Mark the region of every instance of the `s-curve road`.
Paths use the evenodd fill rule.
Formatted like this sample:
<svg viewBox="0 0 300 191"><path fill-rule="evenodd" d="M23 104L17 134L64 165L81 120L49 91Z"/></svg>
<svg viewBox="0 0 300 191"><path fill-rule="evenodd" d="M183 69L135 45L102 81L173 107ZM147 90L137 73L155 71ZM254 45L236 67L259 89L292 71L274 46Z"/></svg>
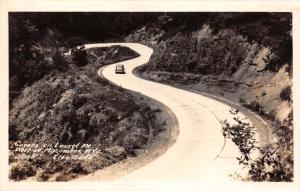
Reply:
<svg viewBox="0 0 300 191"><path fill-rule="evenodd" d="M132 73L133 69L148 62L153 51L152 49L144 45L136 43L107 43L103 44L89 44L85 45L86 49L98 47L106 47L114 45L126 46L140 54L137 58L109 65L97 72L113 83L126 89L135 91L159 101L169 107L177 118L179 127L179 134L175 143L163 154L156 159L142 167L116 180L117 181L172 181L191 181L195 180L200 181L216 181L220 180L224 181L232 179L231 175L237 172L242 173L242 168L238 163L236 157L240 156L237 146L229 140L225 140L222 134L222 126L220 121L225 120L233 124L233 115L229 112L230 107L222 103L208 97L159 83L145 80L137 77ZM124 64L126 70L126 74L115 74L115 64Z"/></svg>

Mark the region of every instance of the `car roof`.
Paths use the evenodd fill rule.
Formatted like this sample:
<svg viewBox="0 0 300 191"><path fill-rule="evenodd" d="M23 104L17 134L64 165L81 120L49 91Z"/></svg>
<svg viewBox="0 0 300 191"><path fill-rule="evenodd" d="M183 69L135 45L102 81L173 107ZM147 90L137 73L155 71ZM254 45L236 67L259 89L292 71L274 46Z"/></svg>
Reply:
<svg viewBox="0 0 300 191"><path fill-rule="evenodd" d="M122 64L118 64L115 66L125 66Z"/></svg>

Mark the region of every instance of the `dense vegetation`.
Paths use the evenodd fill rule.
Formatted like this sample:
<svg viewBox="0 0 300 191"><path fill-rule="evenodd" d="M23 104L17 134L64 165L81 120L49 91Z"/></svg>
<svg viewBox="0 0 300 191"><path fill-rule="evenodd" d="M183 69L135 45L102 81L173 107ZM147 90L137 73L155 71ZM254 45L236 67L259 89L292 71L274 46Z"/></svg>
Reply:
<svg viewBox="0 0 300 191"><path fill-rule="evenodd" d="M131 156L136 156L135 150L140 148L148 142L150 137L154 136L159 132L163 130L163 125L157 123L155 119L155 112L150 109L139 97L134 96L120 88L116 88L97 76L96 69L104 65L115 62L120 60L129 59L137 55L127 48L119 47L113 47L108 49L90 49L87 54L88 64L84 67L77 67L76 63L69 65L69 69L64 72L51 72L22 91L21 95L15 99L11 106L9 126L11 147L12 151L10 161L13 165L10 177L17 180L36 175L38 180L47 180L56 173L60 173L55 180L67 180L81 174L85 174L104 167ZM47 154L40 156L38 160L25 161L14 159L15 153L13 143L19 140L27 143L44 144L50 144L57 143L68 144L85 143L92 144L94 148L99 148L102 154L98 156L97 161L91 164L90 160L77 161L63 160L65 161L54 160Z"/></svg>
<svg viewBox="0 0 300 191"><path fill-rule="evenodd" d="M215 31L219 31L221 29L231 28L240 34L248 38L248 42L255 41L261 45L268 47L271 47L274 57L270 58L269 63L266 68L272 71L279 71L277 70L287 62L291 67L292 57L292 35L291 31L292 27L292 15L289 13L242 13L238 14L232 13L225 16L218 15L212 20L211 25Z"/></svg>
<svg viewBox="0 0 300 191"><path fill-rule="evenodd" d="M113 38L115 39L133 30L152 19L157 14L145 14L141 17L138 13L66 13L43 13L39 12L33 13L20 12L9 14L9 53L10 65L9 69L10 85L10 102L19 95L23 87L32 83L40 79L51 71L56 70L63 70L68 65L62 58L62 54L69 48L83 44L86 42L101 42ZM81 54L79 50L77 53Z"/></svg>
<svg viewBox="0 0 300 191"><path fill-rule="evenodd" d="M60 14L24 13L11 13L9 27L10 33L9 44L10 67L9 73L10 103L9 120L10 162L11 166L10 175L11 180L21 180L33 176L39 181L47 181L51 180L64 181L74 178L81 174L86 174L105 167L131 156L137 156L137 150L142 148L155 136L164 129L164 125L156 121L156 112L146 105L142 97L111 85L97 75L97 70L102 66L119 61L130 59L139 55L127 48L116 46L108 48L91 49L87 51L75 46L92 41L80 31L70 33L74 28L64 29L59 27L78 27L83 24L77 20L72 24L62 23ZM52 155L44 153L36 159L23 160L15 157L20 155L15 146L16 141L20 141L30 144L68 144L85 143L90 144L101 152L92 160L54 160ZM68 22L72 22L73 17L84 18L71 14L67 18ZM101 34L102 40L110 37L113 33ZM65 54L72 47L71 55Z"/></svg>

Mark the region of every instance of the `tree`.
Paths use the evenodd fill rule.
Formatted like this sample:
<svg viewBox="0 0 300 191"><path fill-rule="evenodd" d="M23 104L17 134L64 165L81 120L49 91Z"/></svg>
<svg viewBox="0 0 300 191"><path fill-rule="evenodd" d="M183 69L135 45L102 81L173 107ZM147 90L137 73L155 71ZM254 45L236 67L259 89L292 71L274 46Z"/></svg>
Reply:
<svg viewBox="0 0 300 191"><path fill-rule="evenodd" d="M88 62L87 57L87 51L83 49L76 49L72 51L73 59L72 59L75 64L80 67L81 67L85 66Z"/></svg>

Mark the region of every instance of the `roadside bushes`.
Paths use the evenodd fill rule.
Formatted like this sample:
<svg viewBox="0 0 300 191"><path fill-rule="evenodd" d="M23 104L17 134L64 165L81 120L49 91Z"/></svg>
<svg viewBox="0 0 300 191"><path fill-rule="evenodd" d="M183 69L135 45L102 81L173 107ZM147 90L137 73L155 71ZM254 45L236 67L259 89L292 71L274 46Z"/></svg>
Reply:
<svg viewBox="0 0 300 191"><path fill-rule="evenodd" d="M239 117L235 116L232 118L235 120L236 124L231 126L228 122L224 121L223 124L223 136L227 138L230 138L238 147L242 157L238 157L239 164L248 165L251 159L250 155L252 151L256 149L256 143L257 143L254 137L255 132L254 131L253 127L247 122L243 122ZM234 112L234 115L237 115L238 112ZM233 111L230 112L233 113Z"/></svg>
<svg viewBox="0 0 300 191"><path fill-rule="evenodd" d="M9 178L15 180L21 180L25 178L30 177L36 174L36 172L35 168L31 166L29 162L23 162L21 165L15 166L12 167L9 175Z"/></svg>
<svg viewBox="0 0 300 191"><path fill-rule="evenodd" d="M252 101L249 103L244 103L243 106L245 106L247 108L260 114L261 114L265 113L263 112L263 108L259 102L255 100L256 101Z"/></svg>
<svg viewBox="0 0 300 191"><path fill-rule="evenodd" d="M240 118L235 115L238 113L234 113L234 120L238 123L235 125L231 125L224 121L223 134L224 136L231 139L238 147L240 151L241 157L236 158L239 162L239 163L248 168L248 177L244 177L253 181L293 181L293 151L292 114L289 115L289 118L282 123L277 122L274 126L274 131L273 133L277 135L278 139L276 142L267 144L261 147L257 146L254 137L254 127L249 124L250 123L243 122ZM250 155L254 150L259 150L259 156L255 158L250 157Z"/></svg>
<svg viewBox="0 0 300 191"><path fill-rule="evenodd" d="M291 102L292 100L291 95L292 97L292 93L291 86L289 86L283 89L282 90L280 94L280 97L282 100Z"/></svg>
<svg viewBox="0 0 300 191"><path fill-rule="evenodd" d="M243 106L261 115L262 116L263 116L267 119L272 121L276 121L276 117L274 113L274 111L269 112L264 109L264 108L259 101L255 100L250 102L245 103L245 102L243 103L241 102ZM244 101L243 99L242 101Z"/></svg>
<svg viewBox="0 0 300 191"><path fill-rule="evenodd" d="M273 143L264 146L260 148L258 148L261 156L251 161L249 173L251 180L258 181L292 181L293 179L294 166L293 153L293 121L292 112L287 116L289 117L282 122L274 122L274 129L273 133L277 135L277 141Z"/></svg>
<svg viewBox="0 0 300 191"><path fill-rule="evenodd" d="M283 181L292 181L293 177L293 156L290 150L285 153L284 154L279 145L280 144L270 144L258 149L260 152L260 157L252 161L251 161L249 173L251 180L256 181L272 181L276 182Z"/></svg>
<svg viewBox="0 0 300 191"><path fill-rule="evenodd" d="M86 49L85 51L82 47L78 49L76 48L72 50L72 56L73 56L72 60L77 66L82 67L88 64L87 54L88 56Z"/></svg>

